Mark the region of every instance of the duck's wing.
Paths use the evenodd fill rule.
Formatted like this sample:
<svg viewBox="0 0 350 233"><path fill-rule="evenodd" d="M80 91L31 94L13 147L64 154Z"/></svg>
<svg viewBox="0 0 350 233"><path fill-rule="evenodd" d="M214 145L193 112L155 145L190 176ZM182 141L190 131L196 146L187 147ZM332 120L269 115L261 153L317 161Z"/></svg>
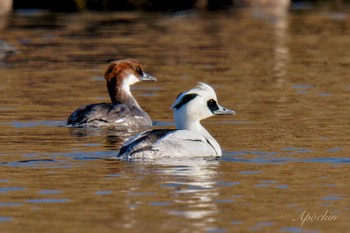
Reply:
<svg viewBox="0 0 350 233"><path fill-rule="evenodd" d="M199 156L201 157L206 156L221 157L221 150L217 142L212 138L206 137L196 132L191 131L187 130L176 130L166 135L160 140L156 141L152 146L152 150L156 151L160 154L176 157L182 157L190 156L192 157Z"/></svg>
<svg viewBox="0 0 350 233"><path fill-rule="evenodd" d="M217 157L221 156L221 151L215 147L217 146L207 138L200 134L187 130L180 130L158 129L156 130L152 130L144 131L128 141L121 147L118 157L129 158L155 158L160 156L171 157L181 157L210 156Z"/></svg>
<svg viewBox="0 0 350 233"><path fill-rule="evenodd" d="M119 104L105 103L100 103L98 104L93 104L82 106L77 109L70 115L67 121L68 125L77 126L82 126L85 124L91 124L95 122L96 124L100 123L102 124L104 123L117 122L130 114L130 109L125 104L117 103Z"/></svg>
<svg viewBox="0 0 350 233"><path fill-rule="evenodd" d="M152 150L152 147L154 143L170 134L177 130L171 129L152 129L154 130L149 130L142 132L134 137L125 142L121 148L117 157L121 157L126 155L129 156L135 153L141 152L143 151Z"/></svg>

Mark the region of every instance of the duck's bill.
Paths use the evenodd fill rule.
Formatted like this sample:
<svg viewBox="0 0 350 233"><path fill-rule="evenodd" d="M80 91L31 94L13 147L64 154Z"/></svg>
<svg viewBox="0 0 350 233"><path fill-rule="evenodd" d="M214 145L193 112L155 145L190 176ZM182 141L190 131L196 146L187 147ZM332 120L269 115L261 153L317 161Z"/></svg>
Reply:
<svg viewBox="0 0 350 233"><path fill-rule="evenodd" d="M140 79L143 81L157 81L157 79L156 78L152 76L147 74L148 73L143 72L143 75Z"/></svg>
<svg viewBox="0 0 350 233"><path fill-rule="evenodd" d="M218 109L213 111L213 114L218 115L235 115L235 111L228 109L225 108L219 105L218 106L219 108Z"/></svg>

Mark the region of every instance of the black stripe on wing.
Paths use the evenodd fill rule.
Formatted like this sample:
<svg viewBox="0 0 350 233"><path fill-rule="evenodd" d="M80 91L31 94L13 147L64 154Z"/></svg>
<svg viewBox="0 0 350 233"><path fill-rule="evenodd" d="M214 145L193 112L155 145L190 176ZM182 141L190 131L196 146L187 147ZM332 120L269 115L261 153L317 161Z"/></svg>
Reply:
<svg viewBox="0 0 350 233"><path fill-rule="evenodd" d="M136 140L125 145L121 147L119 153L117 157L123 156L125 154L131 155L135 153L152 149L152 146L156 141L165 136L171 132L175 131L175 129L156 129L147 131L141 133L140 137L136 137Z"/></svg>

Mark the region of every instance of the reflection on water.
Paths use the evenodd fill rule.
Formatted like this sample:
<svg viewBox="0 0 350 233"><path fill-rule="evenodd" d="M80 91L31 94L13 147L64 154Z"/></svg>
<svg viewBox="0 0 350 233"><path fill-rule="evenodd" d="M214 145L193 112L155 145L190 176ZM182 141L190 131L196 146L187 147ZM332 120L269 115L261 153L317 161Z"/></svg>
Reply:
<svg viewBox="0 0 350 233"><path fill-rule="evenodd" d="M186 205L186 209L171 209L168 214L191 219L204 219L218 212L215 199L219 196L215 189L216 182L215 181L216 171L219 161L215 160L194 159L184 160L175 160L166 159L155 162L163 165L161 172L170 176L174 176L173 180L170 178L161 186L176 190L175 193L176 197L174 197L173 202L180 204ZM203 221L202 226L208 226Z"/></svg>
<svg viewBox="0 0 350 233"><path fill-rule="evenodd" d="M156 216L164 221L171 216L183 222L181 219L196 220L201 220L198 222L194 222L192 227L200 229L208 229L215 228L215 224L213 224L213 217L219 213L217 203L222 203L226 201L220 199L219 195L216 188L216 178L219 161L210 161L202 159L196 159L184 161L182 160L173 161L167 159L155 161L151 166L149 163L134 163L133 169L139 173L149 173L151 168L152 173L158 174L152 178L159 184L158 191L150 191L148 188L155 190L151 187L144 189L145 186L133 185L127 195L125 200L132 211L137 211L137 213L130 212L126 213L126 218L131 220L127 225L128 228L136 228L140 223L137 217L144 207L144 202L147 202L146 207L150 206L153 208L165 208L162 216ZM164 199L166 193L171 197ZM138 178L139 182L142 182L142 179ZM141 190L147 190L149 191L140 191ZM175 225L170 227L176 227Z"/></svg>
<svg viewBox="0 0 350 233"><path fill-rule="evenodd" d="M252 11L253 15L258 18L264 20L273 25L274 43L274 63L272 69L275 73L274 76L278 78L277 82L280 84L282 83L287 72L287 65L289 58L289 52L287 44L288 34L289 6L290 2L287 0L282 0L280 1L276 1L277 4L271 6L261 5L257 4L253 6Z"/></svg>
<svg viewBox="0 0 350 233"><path fill-rule="evenodd" d="M347 10L332 13L309 9L286 11L280 8L257 7L226 12L204 12L194 11L169 14L123 12L106 14L90 13L45 15L35 13L10 16L0 22L0 38L20 51L5 59L0 69L0 229L5 232L48 232L80 231L89 232L339 232L348 231L349 205L349 111L349 90L348 69L350 62L347 50L349 46L349 26ZM213 85L222 104L236 110L235 119L215 118L202 121L205 126L221 145L224 153L220 160L195 159L191 160L121 161L114 159L121 144L137 132L119 132L112 129L77 129L64 126L68 115L80 105L108 101L108 96L102 76L108 61L132 56L141 60L147 70L160 78L157 83L136 85L132 90L140 104L150 115L156 127L174 128L170 106L179 92L188 89L200 80ZM337 221L308 221L302 224L298 217L305 211L317 216L328 212L338 216Z"/></svg>

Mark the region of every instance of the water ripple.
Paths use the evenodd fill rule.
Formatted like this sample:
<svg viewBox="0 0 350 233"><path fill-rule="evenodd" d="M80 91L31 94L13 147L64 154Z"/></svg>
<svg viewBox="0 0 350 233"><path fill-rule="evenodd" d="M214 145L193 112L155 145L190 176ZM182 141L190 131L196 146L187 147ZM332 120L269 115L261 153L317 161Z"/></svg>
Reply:
<svg viewBox="0 0 350 233"><path fill-rule="evenodd" d="M12 217L4 216L0 216L0 222L9 221L13 220L13 218Z"/></svg>
<svg viewBox="0 0 350 233"><path fill-rule="evenodd" d="M3 187L5 188L0 188L0 193L4 193L14 191L22 191L26 189L27 188L19 187Z"/></svg>
<svg viewBox="0 0 350 233"><path fill-rule="evenodd" d="M14 121L10 122L2 123L4 124L8 124L16 128L20 128L33 127L43 126L56 127L63 124L63 122L61 121L31 121L27 122L19 121Z"/></svg>
<svg viewBox="0 0 350 233"><path fill-rule="evenodd" d="M18 207L23 205L19 203L0 203L0 207Z"/></svg>
<svg viewBox="0 0 350 233"><path fill-rule="evenodd" d="M318 163L342 164L346 164L350 163L350 158L344 157L323 157L311 158L313 157L306 158L302 158L290 157L289 150L301 154L315 152L307 149L297 148L283 148L281 153L276 152L262 151L239 151L225 152L221 160L228 162L237 162L254 163L273 164L277 164L293 162ZM332 148L325 151L327 152L337 152L343 150L340 148ZM284 153L285 150L288 154ZM251 157L255 155L255 157Z"/></svg>
<svg viewBox="0 0 350 233"><path fill-rule="evenodd" d="M46 195L59 194L64 192L60 190L59 190L41 190L37 193Z"/></svg>
<svg viewBox="0 0 350 233"><path fill-rule="evenodd" d="M59 199L30 199L25 202L29 203L65 203L70 201L70 199L66 198L63 198Z"/></svg>

